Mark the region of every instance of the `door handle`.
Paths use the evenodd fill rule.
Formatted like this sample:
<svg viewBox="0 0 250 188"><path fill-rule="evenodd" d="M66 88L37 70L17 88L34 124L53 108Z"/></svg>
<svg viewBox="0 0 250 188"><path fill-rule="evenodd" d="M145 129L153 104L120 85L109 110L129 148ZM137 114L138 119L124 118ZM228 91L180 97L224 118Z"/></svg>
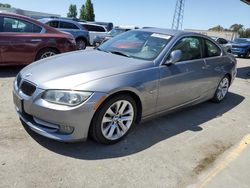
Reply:
<svg viewBox="0 0 250 188"><path fill-rule="evenodd" d="M203 68L201 69L205 70L210 68L212 66L208 65L205 65L201 67Z"/></svg>
<svg viewBox="0 0 250 188"><path fill-rule="evenodd" d="M31 39L30 42L41 42L43 40L41 39Z"/></svg>

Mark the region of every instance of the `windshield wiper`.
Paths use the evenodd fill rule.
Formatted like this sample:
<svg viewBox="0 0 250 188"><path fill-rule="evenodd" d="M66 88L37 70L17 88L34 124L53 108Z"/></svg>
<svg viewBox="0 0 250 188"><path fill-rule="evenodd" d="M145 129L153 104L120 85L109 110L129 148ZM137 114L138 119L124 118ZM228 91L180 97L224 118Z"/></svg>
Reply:
<svg viewBox="0 0 250 188"><path fill-rule="evenodd" d="M131 56L122 52L118 51L110 51L110 53L123 56L127 57L131 57Z"/></svg>

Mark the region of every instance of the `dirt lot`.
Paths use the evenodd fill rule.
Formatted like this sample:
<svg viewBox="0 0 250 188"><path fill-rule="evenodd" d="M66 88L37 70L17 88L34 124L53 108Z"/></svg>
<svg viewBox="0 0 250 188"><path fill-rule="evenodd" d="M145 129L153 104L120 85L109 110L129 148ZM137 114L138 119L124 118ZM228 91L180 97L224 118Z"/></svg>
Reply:
<svg viewBox="0 0 250 188"><path fill-rule="evenodd" d="M125 140L113 146L107 146L99 145L91 141L71 144L59 143L42 137L26 129L22 126L15 113L11 93L13 80L20 68L0 68L0 90L1 94L0 101L0 187L105 187L158 187L185 187L198 181L200 175L205 173L209 168L213 167L215 161L228 150L236 145L246 134L250 133L250 77L246 75L250 68L250 59L238 59L238 75L226 99L220 105L208 102L168 115L146 122L134 128ZM250 166L250 159L246 165Z"/></svg>

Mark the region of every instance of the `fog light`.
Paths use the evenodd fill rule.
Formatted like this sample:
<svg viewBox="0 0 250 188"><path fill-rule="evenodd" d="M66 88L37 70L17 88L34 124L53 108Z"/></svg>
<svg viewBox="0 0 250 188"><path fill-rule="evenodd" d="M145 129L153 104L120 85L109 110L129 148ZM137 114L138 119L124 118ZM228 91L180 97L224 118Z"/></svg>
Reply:
<svg viewBox="0 0 250 188"><path fill-rule="evenodd" d="M62 125L60 125L60 127L59 132L65 134L71 134L74 130L74 128L70 126Z"/></svg>

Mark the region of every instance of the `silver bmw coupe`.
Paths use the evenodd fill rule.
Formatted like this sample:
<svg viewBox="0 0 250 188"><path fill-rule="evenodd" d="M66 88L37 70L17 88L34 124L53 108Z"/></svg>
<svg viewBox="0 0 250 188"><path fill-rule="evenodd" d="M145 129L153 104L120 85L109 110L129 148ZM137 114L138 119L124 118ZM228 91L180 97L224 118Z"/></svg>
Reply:
<svg viewBox="0 0 250 188"><path fill-rule="evenodd" d="M105 144L113 144L124 138L134 124L151 117L209 100L219 102L224 99L236 75L236 59L210 38L203 35L188 32L151 28L126 32L110 40L93 50L85 51L80 51L59 55L42 60L25 67L17 76L14 83L13 97L16 110L22 122L38 134L55 140L69 142L85 140L90 136L98 142Z"/></svg>

